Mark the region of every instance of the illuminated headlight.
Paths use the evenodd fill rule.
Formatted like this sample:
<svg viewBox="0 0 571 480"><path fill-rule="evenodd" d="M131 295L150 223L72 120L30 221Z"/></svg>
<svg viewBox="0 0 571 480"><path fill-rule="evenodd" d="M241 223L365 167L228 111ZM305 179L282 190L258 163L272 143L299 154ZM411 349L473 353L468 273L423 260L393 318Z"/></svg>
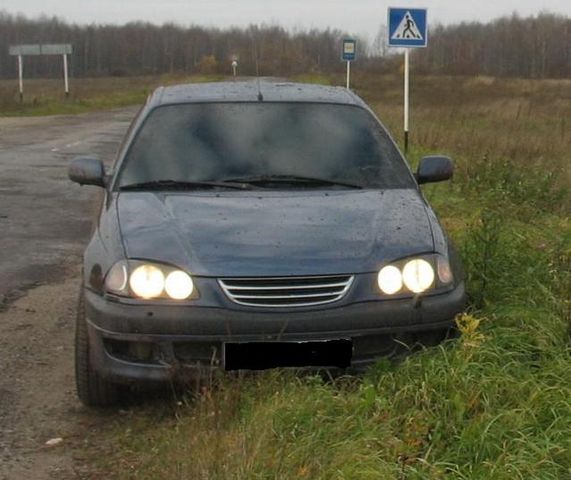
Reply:
<svg viewBox="0 0 571 480"><path fill-rule="evenodd" d="M141 265L132 272L129 279L129 284L131 289L135 295L144 299L149 299L159 297L163 292L165 285L165 278L163 272L158 267L151 265Z"/></svg>
<svg viewBox="0 0 571 480"><path fill-rule="evenodd" d="M194 283L190 275L183 271L169 266L149 262L129 260L116 263L109 271L105 280L105 288L107 292L122 296L146 299L153 299L160 298L176 300L185 300L195 296L195 290Z"/></svg>
<svg viewBox="0 0 571 480"><path fill-rule="evenodd" d="M391 296L406 294L420 294L432 290L448 287L453 283L453 274L448 259L442 255L434 254L432 255L426 255L420 258L415 258L397 261L389 265L384 266L378 274L377 279L378 286L381 292L386 295Z"/></svg>
<svg viewBox="0 0 571 480"><path fill-rule="evenodd" d="M402 273L404 283L409 290L414 293L421 293L426 291L433 285L435 277L434 270L430 263L423 259L415 259L406 263Z"/></svg>
<svg viewBox="0 0 571 480"><path fill-rule="evenodd" d="M173 271L166 277L165 284L165 290L169 297L176 300L184 300L191 296L194 290L194 285L190 276L182 271Z"/></svg>
<svg viewBox="0 0 571 480"><path fill-rule="evenodd" d="M378 277L378 285L382 292L388 295L394 295L402 289L403 284L403 280L401 271L395 266L390 265L385 267L379 272Z"/></svg>

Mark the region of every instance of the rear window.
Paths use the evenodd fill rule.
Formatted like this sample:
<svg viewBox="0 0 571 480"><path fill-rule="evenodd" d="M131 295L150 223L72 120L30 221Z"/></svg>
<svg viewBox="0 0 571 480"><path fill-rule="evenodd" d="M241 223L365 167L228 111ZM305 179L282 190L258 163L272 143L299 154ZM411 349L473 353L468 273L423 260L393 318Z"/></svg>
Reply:
<svg viewBox="0 0 571 480"><path fill-rule="evenodd" d="M226 103L190 104L159 107L150 114L130 148L120 173L119 186L157 180L194 181L223 181L230 178L261 175L294 175L357 183L367 188L408 188L414 186L409 172L393 143L371 114L362 108L345 105L300 103L261 103Z"/></svg>

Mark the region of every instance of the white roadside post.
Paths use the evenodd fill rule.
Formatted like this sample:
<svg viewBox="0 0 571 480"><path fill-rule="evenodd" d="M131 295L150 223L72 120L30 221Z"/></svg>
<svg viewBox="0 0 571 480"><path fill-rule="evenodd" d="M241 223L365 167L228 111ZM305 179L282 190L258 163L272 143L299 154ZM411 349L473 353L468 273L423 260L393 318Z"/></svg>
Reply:
<svg viewBox="0 0 571 480"><path fill-rule="evenodd" d="M229 58L229 59L231 62L232 74L235 80L236 76L237 78L238 68L238 64L239 56L236 54L232 54Z"/></svg>
<svg viewBox="0 0 571 480"><path fill-rule="evenodd" d="M408 153L409 147L410 115L410 48L423 48L427 46L428 34L427 9L399 8L389 7L388 12L388 21L389 47L395 47L404 48L404 147L405 153Z"/></svg>
<svg viewBox="0 0 571 480"><path fill-rule="evenodd" d="M347 62L347 69L346 88L350 90L351 62L355 60L356 56L356 41L353 39L344 39L343 41L342 56L342 60Z"/></svg>
<svg viewBox="0 0 571 480"><path fill-rule="evenodd" d="M410 103L410 53L409 48L405 49L404 59L404 138L405 152L408 153L409 139L409 125Z"/></svg>
<svg viewBox="0 0 571 480"><path fill-rule="evenodd" d="M22 55L18 55L18 64L19 84L19 97L21 104L23 101L23 62Z"/></svg>
<svg viewBox="0 0 571 480"><path fill-rule="evenodd" d="M64 79L64 83L65 95L67 99L69 96L69 86L68 71L68 67L67 54L64 53L63 56Z"/></svg>

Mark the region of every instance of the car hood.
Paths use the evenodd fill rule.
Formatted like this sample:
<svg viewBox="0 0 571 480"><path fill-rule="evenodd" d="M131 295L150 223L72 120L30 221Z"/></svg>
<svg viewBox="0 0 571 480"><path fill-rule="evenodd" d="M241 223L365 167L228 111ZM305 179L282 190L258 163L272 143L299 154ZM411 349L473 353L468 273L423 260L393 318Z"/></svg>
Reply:
<svg viewBox="0 0 571 480"><path fill-rule="evenodd" d="M127 192L117 195L117 206L123 243L128 258L149 259L172 264L189 271L194 275L215 277L313 275L375 272L382 263L420 253L433 252L433 238L425 204L418 191L411 189L390 190L285 192L154 192Z"/></svg>

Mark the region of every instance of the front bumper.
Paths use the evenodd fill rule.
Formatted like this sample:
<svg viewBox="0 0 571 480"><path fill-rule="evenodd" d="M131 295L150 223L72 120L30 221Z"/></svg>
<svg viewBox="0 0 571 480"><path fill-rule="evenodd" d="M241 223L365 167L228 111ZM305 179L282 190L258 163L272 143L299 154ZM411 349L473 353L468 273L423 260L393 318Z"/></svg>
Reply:
<svg viewBox="0 0 571 480"><path fill-rule="evenodd" d="M90 343L90 358L93 368L104 377L117 382L150 381L167 381L219 367L223 364L223 343L268 342L299 342L341 339L350 339L353 344L352 366L357 367L371 362L390 351L394 345L392 335L441 329L451 326L456 315L464 310L466 302L464 283L460 283L454 290L444 294L424 297L416 300L410 299L372 301L327 308L301 311L263 311L169 305L129 305L110 301L85 289L86 313ZM133 343L144 347L144 359L132 357L130 347Z"/></svg>

